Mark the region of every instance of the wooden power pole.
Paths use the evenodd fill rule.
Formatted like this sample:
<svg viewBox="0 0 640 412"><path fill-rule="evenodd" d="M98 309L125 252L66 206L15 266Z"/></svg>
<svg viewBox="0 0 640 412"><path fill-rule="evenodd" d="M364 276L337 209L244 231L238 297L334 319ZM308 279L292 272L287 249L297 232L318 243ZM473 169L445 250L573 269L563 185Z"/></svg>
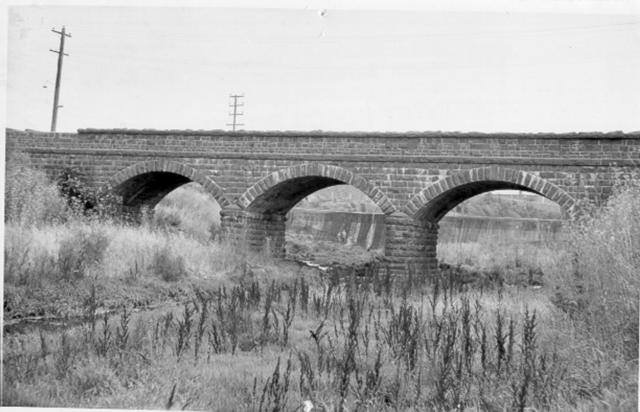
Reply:
<svg viewBox="0 0 640 412"><path fill-rule="evenodd" d="M63 26L61 31L59 31L52 29L53 32L60 35L60 43L59 50L54 50L50 49L50 51L58 54L57 70L54 97L52 118L51 125L51 132L56 132L57 116L58 108L63 107L59 105L59 92L61 80L61 76L63 60L63 56L68 56L68 54L64 53L64 49L65 37L71 37L71 34L65 32L65 27Z"/></svg>

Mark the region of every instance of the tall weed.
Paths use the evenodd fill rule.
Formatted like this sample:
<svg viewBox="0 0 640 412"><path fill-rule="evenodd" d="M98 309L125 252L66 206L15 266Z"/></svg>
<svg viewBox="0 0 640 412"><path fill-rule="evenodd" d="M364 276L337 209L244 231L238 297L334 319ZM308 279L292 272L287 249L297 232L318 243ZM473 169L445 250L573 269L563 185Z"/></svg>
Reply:
<svg viewBox="0 0 640 412"><path fill-rule="evenodd" d="M39 225L64 222L69 219L72 213L63 197L55 184L51 182L47 175L42 171L28 167L31 162L27 154L15 154L7 159L5 181L5 222L10 222L25 226Z"/></svg>
<svg viewBox="0 0 640 412"><path fill-rule="evenodd" d="M169 282L175 282L188 276L185 262L183 257L176 254L168 244L165 245L155 250L152 256L151 263L149 269L164 281Z"/></svg>
<svg viewBox="0 0 640 412"><path fill-rule="evenodd" d="M638 348L638 327L640 292L640 278L637 271L640 266L640 178L636 178L619 183L606 205L586 216L571 229L570 236L571 262L558 262L553 279L558 292L555 302L568 312L586 334L597 339L603 346L631 358L637 358Z"/></svg>

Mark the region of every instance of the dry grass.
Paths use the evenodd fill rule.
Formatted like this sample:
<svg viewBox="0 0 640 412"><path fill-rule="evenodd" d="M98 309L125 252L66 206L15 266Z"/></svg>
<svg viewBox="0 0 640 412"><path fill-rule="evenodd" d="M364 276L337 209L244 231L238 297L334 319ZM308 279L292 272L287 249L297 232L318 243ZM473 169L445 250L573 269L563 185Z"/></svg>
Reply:
<svg viewBox="0 0 640 412"><path fill-rule="evenodd" d="M150 224L153 226L181 232L201 241L206 242L219 233L220 221L220 207L210 194L205 192L203 188L196 183L190 183L176 189L167 195L155 208Z"/></svg>
<svg viewBox="0 0 640 412"><path fill-rule="evenodd" d="M628 359L638 359L638 328L640 293L640 279L638 275L640 266L640 178L636 178L621 183L605 206L576 225L571 232L569 252L565 259L558 259L555 270L550 271L550 280L557 289L556 302L569 312L579 327L603 345L604 350L618 353Z"/></svg>
<svg viewBox="0 0 640 412"><path fill-rule="evenodd" d="M522 267L539 269L546 273L555 267L557 260L563 257L566 252L554 245L537 245L530 243L520 242L516 239L492 238L486 238L479 242L455 243L439 243L437 249L439 260L451 265L467 265L483 271L493 271L508 268Z"/></svg>
<svg viewBox="0 0 640 412"><path fill-rule="evenodd" d="M6 234L5 247L8 263L19 259L20 251L27 253L27 259L24 264L30 266L42 255L55 256L60 252L60 246L68 240L77 239L78 234L84 232L99 233L109 240L103 257L95 268L100 277L113 278L121 278L127 275L129 270L137 266L139 270L147 270L155 253L166 250L183 257L189 273L195 277L208 276L223 273L239 263L233 255L229 255L227 246L219 243L202 243L190 236L180 233L172 233L148 227L134 227L122 224L92 222L84 224L80 223L34 227L23 227L10 224L5 225Z"/></svg>
<svg viewBox="0 0 640 412"><path fill-rule="evenodd" d="M477 263L488 269L543 264L549 283L540 289L509 287L461 292L445 283L392 284L373 270L363 278L314 275L232 247L151 223L137 227L76 217L61 222L36 212L9 217L5 235L5 299L13 308L73 305L72 313L85 315L81 325L63 330L36 329L3 337L2 405L78 407L239 410L293 410L309 400L320 410L604 410L618 411L637 410L638 242L640 238L639 191L634 186L620 189L607 208L573 229L572 248L555 257L551 248L523 255L486 257L495 247L464 246L452 251L438 250L449 259ZM131 309L152 301L169 303L157 310L131 313ZM175 278L157 273L158 265L186 272ZM67 267L82 268L81 276L57 276ZM96 312L103 307L125 307L103 318ZM64 256L77 257L80 265L60 266ZM80 234L90 240L75 248L68 246ZM157 255L170 256L169 262L159 263Z"/></svg>

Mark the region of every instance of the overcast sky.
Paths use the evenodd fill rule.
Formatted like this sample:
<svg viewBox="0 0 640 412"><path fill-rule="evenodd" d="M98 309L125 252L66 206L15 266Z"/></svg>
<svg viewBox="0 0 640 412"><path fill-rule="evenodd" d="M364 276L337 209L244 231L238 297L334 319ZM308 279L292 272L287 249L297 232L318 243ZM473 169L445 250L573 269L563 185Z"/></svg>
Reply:
<svg viewBox="0 0 640 412"><path fill-rule="evenodd" d="M244 93L245 130L335 130L396 131L417 130L538 132L640 130L640 17L633 13L573 13L565 7L561 13L536 13L500 8L458 7L455 12L424 8L418 10L358 9L342 10L330 7L336 2L308 3L305 7L260 9L253 5L244 8L17 6L8 8L6 125L11 128L49 130L57 56L48 50L58 48L59 38L50 30L65 25L73 38L67 39L60 100L58 131L73 131L84 127L126 128L227 129L229 93Z"/></svg>

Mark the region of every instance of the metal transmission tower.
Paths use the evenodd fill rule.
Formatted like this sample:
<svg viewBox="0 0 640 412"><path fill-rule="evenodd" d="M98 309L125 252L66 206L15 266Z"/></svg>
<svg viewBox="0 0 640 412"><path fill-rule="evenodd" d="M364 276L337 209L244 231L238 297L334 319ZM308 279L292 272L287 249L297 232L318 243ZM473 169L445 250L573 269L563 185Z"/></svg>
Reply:
<svg viewBox="0 0 640 412"><path fill-rule="evenodd" d="M60 35L60 43L59 50L54 50L50 49L50 51L58 54L58 58L56 79L54 95L53 109L51 125L51 131L54 132L56 131L57 116L58 108L63 107L59 103L59 92L61 80L61 74L63 61L63 57L69 55L64 52L64 47L65 37L71 37L71 34L65 32L65 27L63 26L61 31L58 31L52 28L52 32L56 33Z"/></svg>
<svg viewBox="0 0 640 412"><path fill-rule="evenodd" d="M244 95L230 94L230 99L234 100L228 106L233 108L233 112L229 113L229 116L232 116L232 123L225 124L228 126L232 126L232 131L236 132L236 127L245 125L237 122L237 117L245 114L242 112L238 112L238 107L242 107L245 105L242 103L238 103L238 99L244 98Z"/></svg>

